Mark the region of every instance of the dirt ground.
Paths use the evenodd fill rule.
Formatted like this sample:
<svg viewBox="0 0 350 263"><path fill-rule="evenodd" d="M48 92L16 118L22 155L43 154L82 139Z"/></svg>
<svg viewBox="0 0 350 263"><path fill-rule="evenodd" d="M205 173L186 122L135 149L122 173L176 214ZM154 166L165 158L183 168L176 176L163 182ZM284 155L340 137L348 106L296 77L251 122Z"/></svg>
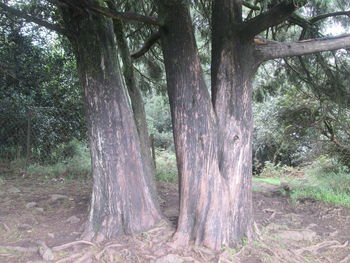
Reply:
<svg viewBox="0 0 350 263"><path fill-rule="evenodd" d="M236 248L224 248L217 253L201 247L174 248L170 242L178 214L178 196L177 185L170 183L158 183L160 205L170 224L165 221L157 227L147 232L130 237L124 237L102 245L93 244L79 239L88 209L91 182L82 180L68 180L18 175L16 177L0 174L4 180L0 182L0 262L55 262L59 263L66 262L84 263L95 262L150 262L157 263L198 262L277 263L281 262L292 263L304 262L317 263L350 263L350 212L349 208L326 204L312 199L305 199L294 202L287 196L281 194L281 187L260 182L254 185L254 204L256 239Z"/></svg>

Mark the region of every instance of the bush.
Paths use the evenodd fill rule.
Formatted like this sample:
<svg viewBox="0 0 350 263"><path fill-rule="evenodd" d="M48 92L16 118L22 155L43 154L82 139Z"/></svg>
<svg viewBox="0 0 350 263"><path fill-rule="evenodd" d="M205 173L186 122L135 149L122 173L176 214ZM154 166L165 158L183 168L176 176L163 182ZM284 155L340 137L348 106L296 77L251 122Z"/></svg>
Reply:
<svg viewBox="0 0 350 263"><path fill-rule="evenodd" d="M33 164L28 167L28 173L40 175L50 177L60 177L71 178L85 176L89 175L91 171L91 159L89 150L85 144L76 140L74 140L66 144L60 145L54 153L52 159L56 160L56 162L49 164Z"/></svg>
<svg viewBox="0 0 350 263"><path fill-rule="evenodd" d="M170 151L162 150L156 150L156 179L160 181L172 182L173 181L177 180L178 174L176 163L176 158L174 153Z"/></svg>

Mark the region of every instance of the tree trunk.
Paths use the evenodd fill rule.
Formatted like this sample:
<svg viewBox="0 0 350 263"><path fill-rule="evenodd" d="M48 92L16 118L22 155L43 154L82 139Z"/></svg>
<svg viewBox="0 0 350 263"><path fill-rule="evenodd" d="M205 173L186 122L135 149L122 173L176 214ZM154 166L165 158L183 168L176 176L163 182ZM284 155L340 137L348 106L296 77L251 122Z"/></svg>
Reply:
<svg viewBox="0 0 350 263"><path fill-rule="evenodd" d="M62 9L65 26L72 34L70 40L74 49L77 60L78 71L84 94L86 112L89 130L90 148L92 159L92 172L94 180L90 213L86 227L84 237L98 242L125 234L130 234L148 229L155 225L161 218L159 211L152 194L148 179L148 171L145 167L141 154L140 142L138 137L135 123L126 93L121 80L121 75L117 57L112 21L101 16L90 13L80 13L76 10Z"/></svg>
<svg viewBox="0 0 350 263"><path fill-rule="evenodd" d="M251 144L251 105L244 105L252 101L245 96L251 95L248 86L237 86L243 82L229 83L236 93L229 97L225 105L220 105L215 113L208 90L204 82L190 17L187 6L173 0L171 4L159 4L165 27L162 32L162 44L167 74L168 88L173 122L175 145L180 176L180 215L175 240L180 244L187 244L190 240L194 240L196 244L218 249L225 245L231 245L251 234L252 213L251 208ZM225 124L223 118L226 115L230 116L229 125ZM232 106L225 108L228 103L238 103L233 110ZM247 122L241 123L242 118L247 118ZM224 93L230 90L224 90L219 90ZM216 99L222 96L220 92ZM247 136L242 134L248 132Z"/></svg>
<svg viewBox="0 0 350 263"><path fill-rule="evenodd" d="M140 139L141 151L142 156L144 165L147 170L149 184L152 188L152 193L156 194L155 177L155 168L154 163L150 149L150 138L147 125L145 108L144 103L140 89L137 84L135 76L134 71L132 60L125 36L122 21L118 20L113 21L116 39L122 62L123 62L123 73L125 81L130 98L132 108L139 138ZM112 7L114 10L115 8L113 5Z"/></svg>

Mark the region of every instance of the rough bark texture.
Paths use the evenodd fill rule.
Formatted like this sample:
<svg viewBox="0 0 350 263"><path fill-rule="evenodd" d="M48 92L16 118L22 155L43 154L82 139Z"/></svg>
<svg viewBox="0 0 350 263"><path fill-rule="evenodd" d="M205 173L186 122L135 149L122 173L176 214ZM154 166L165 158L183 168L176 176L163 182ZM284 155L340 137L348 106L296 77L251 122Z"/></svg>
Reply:
<svg viewBox="0 0 350 263"><path fill-rule="evenodd" d="M90 139L90 147L92 158L92 170L94 182L90 212L85 233L85 238L101 241L107 238L112 238L124 234L130 234L147 229L155 225L161 218L150 188L147 178L147 173L141 155L140 143L130 105L122 81L116 51L112 21L97 15L75 12L69 9L62 9L63 16L66 28L72 32L74 37L70 39L76 55L79 75L84 94Z"/></svg>
<svg viewBox="0 0 350 263"><path fill-rule="evenodd" d="M133 64L125 36L122 21L118 20L113 21L116 39L119 51L123 64L123 72L126 86L130 97L131 103L132 108L140 141L141 147L141 152L145 169L148 176L147 178L152 189L152 193L156 194L155 179L155 169L153 160L152 155L150 149L150 136L149 136L146 118L145 105L140 89L137 84L134 72Z"/></svg>
<svg viewBox="0 0 350 263"><path fill-rule="evenodd" d="M194 38L191 19L186 5L181 1L170 1L166 3L159 3L160 13L165 24L162 34L162 44L167 74L168 89L172 113L175 145L180 175L180 216L175 239L178 244L186 245L189 240L193 240L198 244L216 249L239 242L244 238L251 236L252 211L251 188L251 136L252 130L251 91L252 62L243 60L251 53L252 49L248 42L227 42L234 39L234 32L224 31L217 35L218 41L216 47L219 53L212 54L217 57L215 64L215 76L213 93L214 108L207 88L203 80L203 74L200 66L198 52ZM233 4L229 7L234 11L229 14L224 12L220 15L227 15L227 19L235 21L235 15L240 15L241 11ZM248 63L246 67L240 67L242 62ZM230 36L221 34L227 32Z"/></svg>

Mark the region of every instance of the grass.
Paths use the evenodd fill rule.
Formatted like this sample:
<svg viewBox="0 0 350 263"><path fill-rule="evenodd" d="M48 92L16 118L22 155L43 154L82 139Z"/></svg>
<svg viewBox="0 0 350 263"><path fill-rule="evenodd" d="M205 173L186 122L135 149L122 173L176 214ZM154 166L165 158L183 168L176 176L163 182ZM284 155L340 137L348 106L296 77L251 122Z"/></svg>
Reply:
<svg viewBox="0 0 350 263"><path fill-rule="evenodd" d="M350 206L350 173L344 172L326 172L321 170L317 167L318 168L312 168L305 173L306 181L302 182L295 182L293 186L293 191L291 197L296 200L300 198L311 197L322 201L339 205Z"/></svg>
<svg viewBox="0 0 350 263"><path fill-rule="evenodd" d="M339 205L348 206L350 207L350 172L348 168L341 165L333 160L322 157L315 161L314 164L304 169L305 174L303 179L298 178L288 177L288 173L282 170L280 165L274 166L268 162L263 171L264 176L252 178L254 182L263 182L275 185L280 185L282 180L288 182L292 189L291 197L295 200L302 198L313 198L322 201ZM260 189L252 189L256 191Z"/></svg>
<svg viewBox="0 0 350 263"><path fill-rule="evenodd" d="M253 182L263 182L275 185L280 185L281 181L281 179L279 178L271 178L267 177L265 178L257 177L253 177Z"/></svg>

